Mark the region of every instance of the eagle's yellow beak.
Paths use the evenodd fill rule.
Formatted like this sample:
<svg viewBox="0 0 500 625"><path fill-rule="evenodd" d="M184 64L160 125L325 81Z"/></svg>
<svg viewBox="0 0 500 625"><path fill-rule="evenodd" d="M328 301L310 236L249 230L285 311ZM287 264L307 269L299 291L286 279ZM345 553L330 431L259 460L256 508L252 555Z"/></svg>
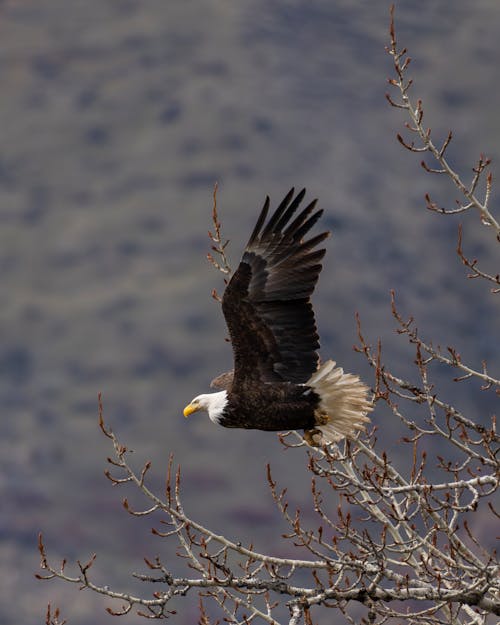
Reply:
<svg viewBox="0 0 500 625"><path fill-rule="evenodd" d="M199 410L199 406L200 405L191 403L184 408L183 413L186 418L193 413Z"/></svg>

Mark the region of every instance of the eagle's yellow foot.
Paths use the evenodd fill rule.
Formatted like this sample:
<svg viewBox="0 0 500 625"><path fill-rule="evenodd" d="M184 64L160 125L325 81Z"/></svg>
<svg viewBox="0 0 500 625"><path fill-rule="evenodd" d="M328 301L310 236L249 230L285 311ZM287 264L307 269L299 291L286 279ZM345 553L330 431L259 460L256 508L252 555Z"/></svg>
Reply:
<svg viewBox="0 0 500 625"><path fill-rule="evenodd" d="M325 425L329 423L330 419L329 415L325 412L316 411L315 413L315 417L316 425Z"/></svg>
<svg viewBox="0 0 500 625"><path fill-rule="evenodd" d="M304 430L304 439L309 446L317 447L321 444L322 434L318 429L312 429L310 430Z"/></svg>

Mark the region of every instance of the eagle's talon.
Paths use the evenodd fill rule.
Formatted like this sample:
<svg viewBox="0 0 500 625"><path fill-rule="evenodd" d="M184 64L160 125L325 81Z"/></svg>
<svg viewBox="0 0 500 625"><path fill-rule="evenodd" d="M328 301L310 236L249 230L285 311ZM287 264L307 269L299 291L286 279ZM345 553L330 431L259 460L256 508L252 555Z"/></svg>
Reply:
<svg viewBox="0 0 500 625"><path fill-rule="evenodd" d="M304 439L307 444L313 447L319 447L321 443L322 435L321 431L317 429L313 429L309 430L304 430Z"/></svg>

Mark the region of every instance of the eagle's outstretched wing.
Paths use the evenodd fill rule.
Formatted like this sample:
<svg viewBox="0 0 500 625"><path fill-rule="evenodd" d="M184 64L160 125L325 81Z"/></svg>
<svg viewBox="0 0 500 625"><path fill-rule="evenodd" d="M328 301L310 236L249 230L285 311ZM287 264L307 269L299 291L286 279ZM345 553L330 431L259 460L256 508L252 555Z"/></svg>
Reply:
<svg viewBox="0 0 500 625"><path fill-rule="evenodd" d="M245 250L241 261L224 292L222 306L229 331L235 359L235 385L251 380L258 380L266 382L285 381L304 384L317 368L319 340L312 306L310 299L322 268L321 262L326 249L317 249L318 245L329 236L329 232L324 232L307 240L303 239L322 214L322 210L315 210L316 200L312 201L295 217L297 210L305 195L305 188L294 197L292 188L266 224L270 201L267 196L264 206Z"/></svg>

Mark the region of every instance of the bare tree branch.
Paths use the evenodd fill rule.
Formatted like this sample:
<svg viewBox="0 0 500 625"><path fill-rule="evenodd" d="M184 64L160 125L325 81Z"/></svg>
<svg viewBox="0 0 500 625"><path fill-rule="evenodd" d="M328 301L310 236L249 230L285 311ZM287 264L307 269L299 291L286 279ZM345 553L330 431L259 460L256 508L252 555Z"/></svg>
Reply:
<svg viewBox="0 0 500 625"><path fill-rule="evenodd" d="M435 144L431 137L431 130L423 125L424 112L422 100L413 101L409 94L414 81L406 76L411 60L405 48L400 49L397 44L394 20L394 4L391 8L390 35L390 44L387 49L393 59L395 78L389 79L389 84L397 90L399 99L395 99L389 94L385 95L391 106L404 110L411 121L405 124L406 129L417 137L418 143L407 141L401 134L396 135L400 143L411 152L430 154L438 164L438 168L429 166L424 160L420 163L427 172L448 176L467 202L458 204L458 208L453 210L441 208L431 200L430 196L426 195L427 209L444 214L452 214L464 212L473 209L477 210L482 223L493 231L500 242L500 224L490 211L489 206L492 184L492 174L488 170L491 160L481 154L472 170L473 175L470 183L464 182L461 176L451 165L446 156L446 151L452 139L451 130L441 145ZM477 197L478 186L485 176L485 188L482 200Z"/></svg>

